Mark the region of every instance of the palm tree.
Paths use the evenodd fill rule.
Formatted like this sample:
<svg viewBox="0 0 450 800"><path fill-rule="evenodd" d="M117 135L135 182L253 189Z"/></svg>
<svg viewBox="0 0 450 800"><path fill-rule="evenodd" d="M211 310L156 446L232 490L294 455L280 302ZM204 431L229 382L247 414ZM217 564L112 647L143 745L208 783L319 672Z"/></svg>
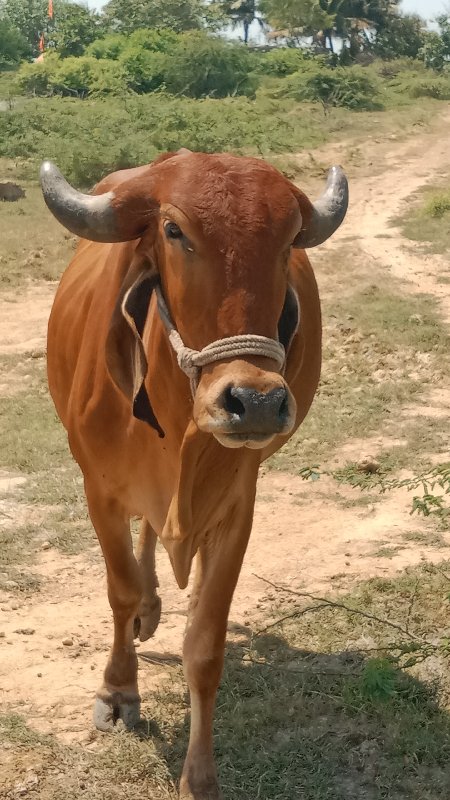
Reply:
<svg viewBox="0 0 450 800"><path fill-rule="evenodd" d="M250 26L255 19L261 27L264 27L264 21L258 12L258 0L219 0L215 4L222 12L224 16L228 18L233 28L243 26L244 32L244 43L248 45L249 31Z"/></svg>

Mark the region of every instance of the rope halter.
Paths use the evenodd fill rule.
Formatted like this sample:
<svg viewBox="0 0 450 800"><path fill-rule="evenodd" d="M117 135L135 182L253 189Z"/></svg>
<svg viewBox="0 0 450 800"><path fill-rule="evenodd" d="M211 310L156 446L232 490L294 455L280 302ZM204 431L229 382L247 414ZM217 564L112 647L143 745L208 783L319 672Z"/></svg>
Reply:
<svg viewBox="0 0 450 800"><path fill-rule="evenodd" d="M240 358L244 356L260 356L274 360L280 370L284 367L286 353L285 349L279 341L263 336L251 334L238 335L219 339L207 345L200 351L186 347L174 324L159 285L156 290L158 308L161 319L166 329L170 343L176 355L179 366L189 379L192 396L194 397L200 378L201 369L205 366L229 358Z"/></svg>

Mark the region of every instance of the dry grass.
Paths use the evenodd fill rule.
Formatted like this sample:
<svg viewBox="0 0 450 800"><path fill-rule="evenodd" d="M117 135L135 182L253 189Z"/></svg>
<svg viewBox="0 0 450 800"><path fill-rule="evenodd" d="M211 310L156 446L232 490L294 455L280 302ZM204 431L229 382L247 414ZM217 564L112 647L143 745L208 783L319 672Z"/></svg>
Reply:
<svg viewBox="0 0 450 800"><path fill-rule="evenodd" d="M412 570L393 580L377 579L361 583L352 594L317 600L270 588L260 632L246 627L235 631L217 704L215 739L219 773L226 800L304 798L308 800L404 800L447 800L450 777L450 716L445 709L449 691L447 660L449 564ZM135 734L120 733L107 736L93 735L89 746L66 746L52 737L36 735L20 717L7 715L0 722L0 736L8 758L15 761L14 780L4 785L14 798L13 784L37 786L41 800L53 798L64 780L64 797L75 800L87 797L167 800L176 797L174 785L186 745L187 733L186 703L180 668L172 665L165 689L143 697L144 720Z"/></svg>

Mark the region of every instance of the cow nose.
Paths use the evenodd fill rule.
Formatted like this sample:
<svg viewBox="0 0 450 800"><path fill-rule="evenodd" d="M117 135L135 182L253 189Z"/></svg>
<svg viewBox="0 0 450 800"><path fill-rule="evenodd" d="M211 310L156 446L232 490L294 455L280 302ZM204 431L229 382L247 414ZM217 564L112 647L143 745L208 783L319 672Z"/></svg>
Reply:
<svg viewBox="0 0 450 800"><path fill-rule="evenodd" d="M265 393L259 392L253 389L241 387L228 387L225 391L223 397L223 408L230 416L230 421L234 429L238 431L249 431L255 433L273 433L280 432L284 427L288 419L289 411L288 393L285 387L275 388Z"/></svg>

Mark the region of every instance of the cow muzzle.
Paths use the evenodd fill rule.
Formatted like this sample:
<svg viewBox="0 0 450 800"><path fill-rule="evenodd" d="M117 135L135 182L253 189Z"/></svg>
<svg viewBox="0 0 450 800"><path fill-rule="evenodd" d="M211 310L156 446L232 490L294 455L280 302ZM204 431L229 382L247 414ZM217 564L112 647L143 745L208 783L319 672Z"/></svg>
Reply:
<svg viewBox="0 0 450 800"><path fill-rule="evenodd" d="M288 435L295 424L296 410L295 400L282 376L257 370L258 378L251 381L237 378L232 382L226 374L218 381L206 381L207 386L201 381L194 403L194 418L200 430L213 434L223 446L231 448L246 447L252 449L264 448L276 435ZM233 365L227 365L229 371L233 372Z"/></svg>

